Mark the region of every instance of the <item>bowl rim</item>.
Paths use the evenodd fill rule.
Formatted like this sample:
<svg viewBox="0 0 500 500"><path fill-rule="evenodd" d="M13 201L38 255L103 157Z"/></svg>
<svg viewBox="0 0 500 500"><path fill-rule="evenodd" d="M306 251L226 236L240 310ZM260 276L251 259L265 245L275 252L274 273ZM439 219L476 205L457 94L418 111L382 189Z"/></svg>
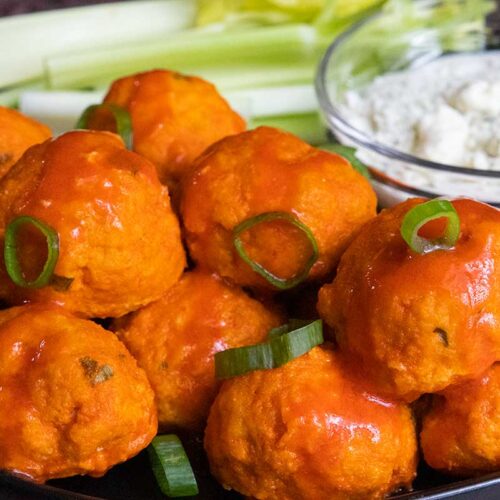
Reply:
<svg viewBox="0 0 500 500"><path fill-rule="evenodd" d="M373 167L368 167L373 182L382 187L391 189L400 193L404 193L410 197L415 197L431 199L444 197L445 199L472 198L468 195L455 197L448 195L444 195L429 191L402 183L402 182L391 177L386 173L380 171ZM480 199L481 202L500 209L500 201L491 201Z"/></svg>
<svg viewBox="0 0 500 500"><path fill-rule="evenodd" d="M363 27L384 15L383 11L374 14L356 23L337 37L328 47L319 64L315 78L315 90L323 116L333 132L338 131L356 144L386 157L429 169L443 172L447 172L475 177L500 178L500 170L493 170L478 169L467 167L463 167L427 160L399 150L372 139L369 135L353 126L343 117L338 108L331 100L328 93L326 77L329 66L336 50L341 46L355 33Z"/></svg>

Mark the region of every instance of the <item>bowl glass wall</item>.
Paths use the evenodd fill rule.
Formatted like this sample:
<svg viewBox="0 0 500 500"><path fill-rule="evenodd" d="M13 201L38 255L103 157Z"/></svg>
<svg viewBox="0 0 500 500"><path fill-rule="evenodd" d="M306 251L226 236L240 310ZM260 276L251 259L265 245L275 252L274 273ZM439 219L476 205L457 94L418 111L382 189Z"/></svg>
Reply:
<svg viewBox="0 0 500 500"><path fill-rule="evenodd" d="M316 88L324 118L338 141L358 149L357 155L371 168L374 183L382 206L388 206L409 197L418 196L471 197L500 206L500 171L474 169L437 163L413 156L378 142L353 124L355 118L349 116L343 105L347 91L359 90L368 85L377 77L384 74L419 67L439 58L453 54L481 52L499 47L488 12L493 8L478 13L476 0L414 0L413 3L392 3L392 7L360 23L337 39L328 49L319 69L316 82Z"/></svg>

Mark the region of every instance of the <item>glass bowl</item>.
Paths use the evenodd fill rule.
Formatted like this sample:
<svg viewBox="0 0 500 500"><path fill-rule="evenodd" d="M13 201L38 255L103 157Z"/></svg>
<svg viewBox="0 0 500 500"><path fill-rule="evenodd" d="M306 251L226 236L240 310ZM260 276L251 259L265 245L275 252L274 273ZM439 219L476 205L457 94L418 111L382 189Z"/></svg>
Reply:
<svg viewBox="0 0 500 500"><path fill-rule="evenodd" d="M414 156L377 141L373 136L357 127L355 117L346 111L345 102L347 92L361 90L381 75L407 69L421 67L439 58L462 53L482 53L499 47L495 26L497 21L493 3L489 5L479 0L415 0L411 2L390 2L389 8L357 24L334 41L329 47L320 65L316 80L316 90L323 116L338 142L357 148L357 156L369 166L381 206L390 206L409 197L471 197L500 207L500 171L471 168L439 163Z"/></svg>

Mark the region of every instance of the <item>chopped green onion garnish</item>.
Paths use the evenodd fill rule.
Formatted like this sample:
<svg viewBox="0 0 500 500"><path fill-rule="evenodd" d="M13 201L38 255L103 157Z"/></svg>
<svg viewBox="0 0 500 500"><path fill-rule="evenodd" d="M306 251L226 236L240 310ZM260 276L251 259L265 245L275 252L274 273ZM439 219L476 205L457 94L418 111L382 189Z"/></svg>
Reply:
<svg viewBox="0 0 500 500"><path fill-rule="evenodd" d="M181 442L176 435L159 435L154 438L151 444L148 448L148 452L155 477L161 490L166 496L174 498L179 497L198 495L198 488L196 480L188 458Z"/></svg>
<svg viewBox="0 0 500 500"><path fill-rule="evenodd" d="M252 371L277 368L306 353L324 341L321 319L301 325L294 329L297 324L293 322L271 330L267 341L259 344L230 349L216 353L215 358L216 377L221 380L245 374Z"/></svg>
<svg viewBox="0 0 500 500"><path fill-rule="evenodd" d="M59 240L58 233L51 227L37 218L29 216L19 216L11 221L6 228L4 247L4 259L7 272L9 276L16 285L26 288L40 288L50 284L59 255ZM39 276L35 279L31 281L27 281L24 276L17 254L18 251L17 238L18 233L24 225L30 225L36 228L45 237L47 246L47 259Z"/></svg>
<svg viewBox="0 0 500 500"><path fill-rule="evenodd" d="M422 254L428 253L440 249L447 250L453 248L459 238L460 230L460 220L456 211L451 202L441 199L436 199L418 205L414 207L406 213L401 225L401 234L403 238L413 251ZM447 218L447 224L443 236L430 240L418 235L419 230L430 221L435 220L440 218Z"/></svg>
<svg viewBox="0 0 500 500"><path fill-rule="evenodd" d="M128 150L133 150L133 129L131 117L128 111L124 108L117 105L104 103L105 104L92 105L86 108L78 120L75 126L76 129L89 129L89 123L94 113L99 110L108 110L113 116L115 121L117 134L121 136Z"/></svg>
<svg viewBox="0 0 500 500"><path fill-rule="evenodd" d="M307 325L312 322L309 320L294 319L290 319L288 323L275 328L271 329L268 334L268 340L276 336L279 336L285 333L288 333L292 331L303 327Z"/></svg>
<svg viewBox="0 0 500 500"><path fill-rule="evenodd" d="M223 379L230 378L256 370L271 369L275 367L272 350L269 341L265 343L224 350L215 354L215 359L216 379Z"/></svg>
<svg viewBox="0 0 500 500"><path fill-rule="evenodd" d="M282 290L292 288L306 279L310 270L318 258L319 252L316 240L311 230L297 218L289 213L283 212L267 212L245 220L234 228L233 233L233 243L239 256L256 272L277 288ZM264 222L274 221L275 220L283 220L291 224L301 230L305 234L311 246L312 250L311 255L305 264L301 272L289 279L281 278L273 274L260 264L249 257L245 249L241 238L241 234L253 227Z"/></svg>
<svg viewBox="0 0 500 500"><path fill-rule="evenodd" d="M300 356L307 353L314 347L324 342L322 324L322 320L317 320L299 328L290 331L281 335L272 337L269 341L273 354L273 359L275 367L279 367Z"/></svg>
<svg viewBox="0 0 500 500"><path fill-rule="evenodd" d="M356 153L356 149L351 147L336 143L332 143L330 144L326 144L319 147L321 149L338 154L347 160L352 166L355 170L366 178L371 180L371 175L366 165L357 158Z"/></svg>

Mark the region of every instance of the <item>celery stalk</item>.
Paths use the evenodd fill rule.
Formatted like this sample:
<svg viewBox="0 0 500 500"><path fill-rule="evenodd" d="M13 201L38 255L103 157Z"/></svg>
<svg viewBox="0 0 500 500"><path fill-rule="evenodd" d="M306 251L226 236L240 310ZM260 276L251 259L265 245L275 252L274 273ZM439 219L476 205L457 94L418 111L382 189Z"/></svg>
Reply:
<svg viewBox="0 0 500 500"><path fill-rule="evenodd" d="M28 81L21 85L17 85L12 87L0 90L0 106L13 107L17 107L20 97L25 91L30 90L45 89L45 82L42 80L38 80L34 79L36 80Z"/></svg>
<svg viewBox="0 0 500 500"><path fill-rule="evenodd" d="M312 71L318 59L315 51L316 31L310 25L286 25L251 30L212 32L189 30L176 36L170 36L152 43L137 44L114 48L94 49L48 58L46 63L49 86L55 89L91 86L98 82L109 81L127 74L158 68L169 68L184 72L206 75L205 70L217 68L235 73L241 66L249 65L252 69L256 66L268 68L272 65L290 66L307 64Z"/></svg>
<svg viewBox="0 0 500 500"><path fill-rule="evenodd" d="M214 84L220 92L224 93L228 91L277 86L278 87L306 84L311 85L316 71L316 67L311 60L305 59L296 63L280 62L261 64L257 61L234 63L225 66L222 62L202 68L198 68L186 66L181 69L177 68L171 68L186 74L198 76ZM108 78L94 80L92 84L81 87L87 89L94 89L107 88L111 82ZM53 88L49 90L78 90L79 87L64 86L60 89Z"/></svg>
<svg viewBox="0 0 500 500"><path fill-rule="evenodd" d="M22 94L20 100L19 105L21 112L36 119L41 122L47 124L52 130L54 134L60 134L73 128L79 117L86 108L90 105L100 103L104 96L104 91L84 92L61 92L39 91L28 90Z"/></svg>
<svg viewBox="0 0 500 500"><path fill-rule="evenodd" d="M296 114L292 114L284 116L276 116L258 117L250 120L248 124L250 129L259 126L270 126L280 128L301 137L305 141L311 144L316 145L322 144L328 141L328 136L327 129L317 112L312 113Z"/></svg>
<svg viewBox="0 0 500 500"><path fill-rule="evenodd" d="M313 112L317 111L318 105L313 85L308 85L295 85L283 87L259 88L252 88L225 92L224 96L234 108L251 117L281 116L291 114L301 114ZM244 106L247 106L247 112L244 111Z"/></svg>
<svg viewBox="0 0 500 500"><path fill-rule="evenodd" d="M136 44L139 40L156 39L170 33L186 29L194 23L196 8L196 0L149 0L121 2L112 4L66 9L20 16L8 17L0 20L0 33L4 49L0 53L0 88L41 77L44 71L43 58L82 49L90 51L116 45L123 46Z"/></svg>

